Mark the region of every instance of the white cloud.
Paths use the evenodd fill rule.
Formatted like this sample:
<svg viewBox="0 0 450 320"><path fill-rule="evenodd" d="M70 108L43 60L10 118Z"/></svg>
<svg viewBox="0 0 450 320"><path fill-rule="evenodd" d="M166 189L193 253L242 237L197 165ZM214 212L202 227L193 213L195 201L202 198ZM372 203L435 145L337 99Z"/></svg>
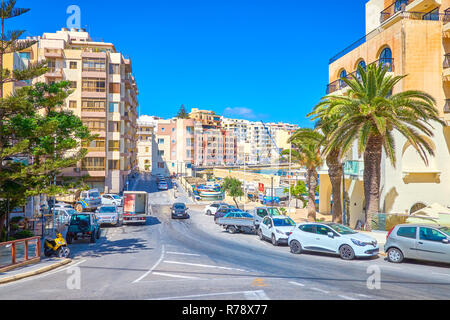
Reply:
<svg viewBox="0 0 450 320"><path fill-rule="evenodd" d="M253 111L252 109L244 107L236 107L230 108L232 107L228 107L224 110L223 115L227 117L240 117L251 120L261 120L261 118L265 118L266 116L262 114L258 114Z"/></svg>

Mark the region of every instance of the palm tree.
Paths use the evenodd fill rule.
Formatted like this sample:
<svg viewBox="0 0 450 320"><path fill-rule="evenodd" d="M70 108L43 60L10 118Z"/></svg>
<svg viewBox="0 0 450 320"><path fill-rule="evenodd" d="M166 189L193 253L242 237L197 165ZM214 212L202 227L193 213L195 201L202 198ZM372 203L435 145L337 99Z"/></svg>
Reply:
<svg viewBox="0 0 450 320"><path fill-rule="evenodd" d="M317 187L318 174L317 170L323 163L320 153L320 148L321 134L309 128L303 128L298 130L290 137L289 142L292 143L293 147L291 151L291 157L301 165L305 167L307 171L306 176L306 181L308 188L308 219L314 221L316 220L315 200L316 187ZM289 154L289 150L283 150L281 154Z"/></svg>
<svg viewBox="0 0 450 320"><path fill-rule="evenodd" d="M393 166L396 164L394 131L400 132L417 151L424 162L428 165L428 155L434 156L434 151L424 136L432 137L434 128L431 122L443 123L435 106L435 99L424 91L412 90L392 94L394 86L406 76L387 76L387 68L382 65L371 64L365 70L362 66L358 66L359 77L349 79L341 78L350 87L344 95L331 95L325 96L312 112L313 120L322 118L335 119L335 126L330 134L323 152L327 154L338 148L343 154L352 147L356 139L359 153L364 156L364 192L366 203L366 230L371 230L372 215L379 212L380 194L381 159L383 150Z"/></svg>

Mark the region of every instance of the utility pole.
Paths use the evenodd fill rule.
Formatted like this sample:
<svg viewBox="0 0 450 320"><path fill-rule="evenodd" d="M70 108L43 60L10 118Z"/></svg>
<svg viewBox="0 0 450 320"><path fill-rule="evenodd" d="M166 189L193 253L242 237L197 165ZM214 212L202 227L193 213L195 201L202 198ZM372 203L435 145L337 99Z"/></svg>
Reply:
<svg viewBox="0 0 450 320"><path fill-rule="evenodd" d="M346 213L345 196L345 164L343 161L342 165L342 169L343 175L342 179L343 179L342 183L343 185L342 202L343 211L342 209L343 218L342 216L343 225L346 225Z"/></svg>
<svg viewBox="0 0 450 320"><path fill-rule="evenodd" d="M244 189L244 212L246 208L246 197L247 197L245 185L246 177L246 161L245 150L244 152L244 177L243 181L244 179L244 185L243 183Z"/></svg>
<svg viewBox="0 0 450 320"><path fill-rule="evenodd" d="M274 195L273 182L274 178L272 175L271 180L271 205L273 209L274 206Z"/></svg>
<svg viewBox="0 0 450 320"><path fill-rule="evenodd" d="M290 142L289 145L289 165L288 182L289 194L288 207L290 212L291 204L291 159L292 153L291 155L292 147L291 149L292 144Z"/></svg>

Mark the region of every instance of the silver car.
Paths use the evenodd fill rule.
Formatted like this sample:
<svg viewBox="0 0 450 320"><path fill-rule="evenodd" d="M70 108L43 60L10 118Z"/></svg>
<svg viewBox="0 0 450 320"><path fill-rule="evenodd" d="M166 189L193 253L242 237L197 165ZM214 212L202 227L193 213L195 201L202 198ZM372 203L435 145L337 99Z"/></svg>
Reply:
<svg viewBox="0 0 450 320"><path fill-rule="evenodd" d="M450 228L442 226L417 224L401 224L394 227L388 234L386 243L384 248L387 256L388 261L395 263L399 263L405 259L411 259L446 263L450 263Z"/></svg>
<svg viewBox="0 0 450 320"><path fill-rule="evenodd" d="M122 212L117 206L113 205L102 205L96 212L96 214L98 218L98 222L100 225L109 224L116 226L118 226L122 225L123 221L123 214Z"/></svg>

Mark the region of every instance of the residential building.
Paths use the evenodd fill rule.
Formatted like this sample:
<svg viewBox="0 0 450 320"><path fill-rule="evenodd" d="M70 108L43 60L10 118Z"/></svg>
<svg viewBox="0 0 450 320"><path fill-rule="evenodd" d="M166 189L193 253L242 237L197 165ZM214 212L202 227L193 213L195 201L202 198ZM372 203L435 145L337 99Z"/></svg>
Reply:
<svg viewBox="0 0 450 320"><path fill-rule="evenodd" d="M79 116L92 133L97 134L98 138L88 145L84 144L89 152L84 160L78 164L76 168L71 168L63 172L63 176L80 176L89 175L87 182L92 187L98 188L102 192L119 192L123 190L126 184L128 174L138 166L136 154L138 91L136 81L132 74L133 70L131 60L116 50L112 43L94 41L84 29L63 29L54 33L44 33L37 43L37 50L38 60L47 59L49 69L47 73L36 80L49 83L63 80L71 82L74 92L67 98L65 108Z"/></svg>
<svg viewBox="0 0 450 320"><path fill-rule="evenodd" d="M221 118L218 114L217 116L213 111L205 110L200 110L197 108L193 108L189 114L189 118L208 126L213 126L217 127L221 125Z"/></svg>
<svg viewBox="0 0 450 320"><path fill-rule="evenodd" d="M418 208L436 203L450 207L450 107L450 21L449 0L396 0L371 0L366 3L366 35L329 60L329 82L326 93L335 94L344 93L348 89L340 77L358 77L357 66L365 66L374 63L386 66L390 75L407 75L394 88L393 93L409 90L422 90L433 96L436 100L441 118L447 122L445 126L434 123L433 138L424 137L432 145L435 156L430 156L428 166L424 163L410 143L399 132L394 132L397 162L394 167L383 153L381 168L381 193L380 212L409 214ZM364 222L365 208L363 181L363 164L355 148L345 156L345 189L349 196L350 227L354 227L359 219ZM324 213L331 211L331 187L326 167L320 173L320 211Z"/></svg>
<svg viewBox="0 0 450 320"><path fill-rule="evenodd" d="M146 116L141 116L137 122L138 128L137 153L138 163L138 167L139 171L152 172L153 154L153 145L155 142L155 138L154 131L157 123L152 117Z"/></svg>

